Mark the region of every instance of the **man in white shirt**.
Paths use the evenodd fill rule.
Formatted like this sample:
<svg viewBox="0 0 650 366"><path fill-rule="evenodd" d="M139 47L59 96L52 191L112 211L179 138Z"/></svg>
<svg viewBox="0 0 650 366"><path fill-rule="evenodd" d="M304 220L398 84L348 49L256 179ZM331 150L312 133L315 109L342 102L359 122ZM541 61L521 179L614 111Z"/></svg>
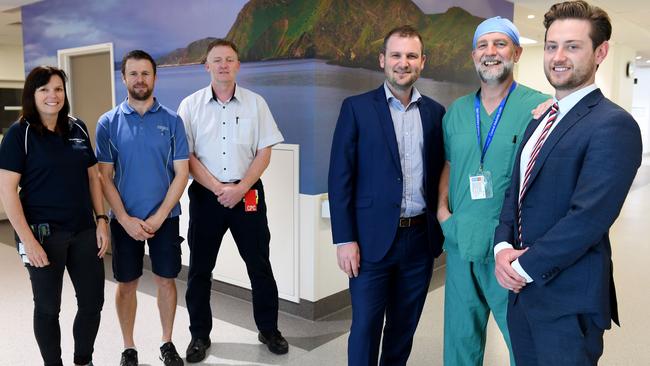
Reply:
<svg viewBox="0 0 650 366"><path fill-rule="evenodd" d="M611 249L608 232L619 213L641 161L641 139L638 125L628 113L604 97L594 83L596 70L608 54L611 23L606 12L583 1L556 3L545 15L546 34L544 58L544 68L548 81L554 86L556 102L542 119L531 122L525 133L514 165L511 186L505 198L499 225L495 232L495 273L499 283L510 291L507 317L515 361L518 366L539 365L596 365L603 351L603 334L618 318L612 272Z"/></svg>
<svg viewBox="0 0 650 366"><path fill-rule="evenodd" d="M229 228L245 263L251 281L254 316L259 332L258 339L274 353L283 354L288 351L288 344L277 328L278 294L269 259L269 247L270 235L266 215L265 197L260 177L269 164L272 146L283 141L269 108L261 96L236 84L236 77L240 68L237 49L232 42L218 38L208 45L205 66L211 77L211 85L187 97L180 104L178 112L185 124L190 154L190 172L194 179L189 189L190 215L188 242L190 249L190 263L186 301L189 314L192 339L186 354L188 362L198 362L204 359L211 342L212 317L210 305L210 297L212 274L223 235Z"/></svg>

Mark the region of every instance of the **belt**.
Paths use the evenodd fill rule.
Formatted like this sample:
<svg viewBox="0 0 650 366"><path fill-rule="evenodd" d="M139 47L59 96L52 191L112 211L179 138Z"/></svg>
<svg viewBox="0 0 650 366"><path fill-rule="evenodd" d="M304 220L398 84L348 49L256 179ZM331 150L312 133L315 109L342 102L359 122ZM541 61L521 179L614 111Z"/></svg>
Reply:
<svg viewBox="0 0 650 366"><path fill-rule="evenodd" d="M424 224L426 220L425 219L425 214L422 214L417 216L405 218L400 218L399 220L398 227L403 228Z"/></svg>

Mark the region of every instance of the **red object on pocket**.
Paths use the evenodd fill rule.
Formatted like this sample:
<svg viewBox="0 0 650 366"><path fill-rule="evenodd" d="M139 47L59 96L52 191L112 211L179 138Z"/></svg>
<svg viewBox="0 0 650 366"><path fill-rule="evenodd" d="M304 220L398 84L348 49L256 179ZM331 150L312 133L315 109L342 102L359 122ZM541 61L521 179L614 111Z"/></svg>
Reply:
<svg viewBox="0 0 650 366"><path fill-rule="evenodd" d="M256 212L257 210L258 197L258 193L257 189L251 189L245 194L244 198L244 202L245 212Z"/></svg>

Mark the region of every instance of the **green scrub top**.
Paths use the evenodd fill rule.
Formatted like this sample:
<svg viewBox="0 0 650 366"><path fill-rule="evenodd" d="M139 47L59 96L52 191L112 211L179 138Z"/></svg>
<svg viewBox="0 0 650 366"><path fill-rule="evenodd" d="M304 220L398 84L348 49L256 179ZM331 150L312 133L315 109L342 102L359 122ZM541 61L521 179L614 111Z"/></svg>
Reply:
<svg viewBox="0 0 650 366"><path fill-rule="evenodd" d="M504 197L505 191L509 187L515 155L527 126L532 119L531 110L551 97L523 85L518 84L509 97L490 146L485 156L483 170L492 173L493 198L472 200L470 194L469 177L476 174L479 169L481 153L477 141L474 101L476 93L471 93L456 100L449 108L443 119L443 129L446 158L451 164L449 187L449 204L452 216L441 224L445 236L444 249L459 255L465 260L477 262L493 262L493 239ZM483 147L498 107L489 116L481 102L481 135Z"/></svg>

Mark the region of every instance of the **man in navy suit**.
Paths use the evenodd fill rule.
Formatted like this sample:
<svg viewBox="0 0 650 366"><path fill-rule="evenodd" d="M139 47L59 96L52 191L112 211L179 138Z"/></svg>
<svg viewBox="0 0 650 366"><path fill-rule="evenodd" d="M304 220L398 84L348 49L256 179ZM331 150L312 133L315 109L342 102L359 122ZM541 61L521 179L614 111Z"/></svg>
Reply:
<svg viewBox="0 0 650 366"><path fill-rule="evenodd" d="M351 331L348 343L348 364L352 366L377 365L383 325L381 365L405 365L411 350L413 337L422 311L432 273L433 259L441 253L442 235L436 219L437 189L444 158L441 125L444 109L440 104L420 94L413 85L418 78L425 62L422 38L413 27L403 26L391 30L385 38L379 61L387 79L378 89L344 100L333 138L329 175L329 195L333 235L339 267L348 275L353 313Z"/></svg>
<svg viewBox="0 0 650 366"><path fill-rule="evenodd" d="M611 24L606 12L583 1L554 4L545 15L544 24L546 28L544 59L544 71L555 92L556 103L543 118L531 122L526 132L516 159L510 188L505 198L499 225L495 232L496 278L502 286L511 290L508 308L508 325L517 366L550 365L596 365L603 351L603 332L610 327L610 319L619 324L612 272L611 249L608 232L619 213L641 161L641 139L638 125L628 113L604 97L594 83L596 70L608 53Z"/></svg>

